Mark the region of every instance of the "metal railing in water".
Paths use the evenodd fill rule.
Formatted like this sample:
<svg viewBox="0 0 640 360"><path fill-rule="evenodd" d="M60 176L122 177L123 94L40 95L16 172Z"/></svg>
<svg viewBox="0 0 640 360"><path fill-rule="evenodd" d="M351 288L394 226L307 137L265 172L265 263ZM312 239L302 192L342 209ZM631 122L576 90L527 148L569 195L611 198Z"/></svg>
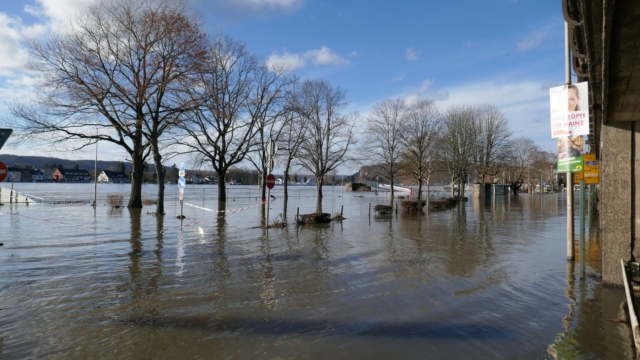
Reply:
<svg viewBox="0 0 640 360"><path fill-rule="evenodd" d="M76 204L81 205L94 203L94 194L89 195L87 194L77 197L65 196L52 196L42 195L38 196L0 187L0 204L8 203L23 204L45 204L49 205L64 204ZM260 194L259 189L255 188L251 189L245 188L227 188L226 194L228 201L251 202L255 202L260 200ZM218 199L218 189L209 187L205 188L201 188L194 186L185 190L185 200L192 201L209 201ZM315 187L293 187L288 190L290 198L315 195L316 191ZM165 190L164 203L170 203L179 201L178 190L169 188ZM103 194L95 199L96 204L109 204L109 195L122 195L122 194ZM146 197L143 195L142 200L144 205L154 205L157 201L157 197ZM123 195L121 203L126 204L129 202L129 197Z"/></svg>

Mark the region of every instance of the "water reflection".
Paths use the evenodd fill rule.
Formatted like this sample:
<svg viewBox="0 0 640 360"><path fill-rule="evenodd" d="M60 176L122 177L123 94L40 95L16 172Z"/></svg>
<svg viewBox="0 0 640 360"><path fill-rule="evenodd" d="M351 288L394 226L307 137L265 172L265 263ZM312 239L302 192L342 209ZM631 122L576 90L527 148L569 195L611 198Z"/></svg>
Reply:
<svg viewBox="0 0 640 360"><path fill-rule="evenodd" d="M168 206L166 217L149 215L133 208L113 212L100 206L95 216L83 208L22 209L10 218L0 216L0 229L12 238L0 252L0 353L8 358L50 357L55 358L117 357L122 358L191 358L216 356L222 358L424 358L426 353L435 358L545 358L550 343L554 351L579 358L629 358L632 350L628 325L612 320L624 320L622 290L602 287L598 276L600 243L594 224L588 231L588 278L583 281L577 280L573 264L567 269L564 224L566 205L561 197L543 196L500 197L471 201L443 211L368 216L368 204L381 201L371 193L332 200L345 206L345 222L267 230L253 227L265 214L256 208L244 212L212 213L213 203L184 208L186 219L178 222L179 206ZM270 203L274 214L285 206L310 212L316 207L310 197L289 198L289 204ZM34 223L57 237L33 231ZM324 208L328 209L332 199L326 196Z"/></svg>
<svg viewBox="0 0 640 360"><path fill-rule="evenodd" d="M131 305L131 311L130 318L151 318L158 317L160 313L153 298L158 295L158 281L163 275L162 269L160 265L161 259L162 233L143 232L142 217L143 209L137 208L129 208L130 222L131 229L130 242L131 251L128 253L130 262L129 269L130 279L127 285L129 290ZM152 252L144 252L143 233L156 240L156 249ZM162 227L162 220L156 220L156 228ZM163 218L159 216L155 219Z"/></svg>
<svg viewBox="0 0 640 360"><path fill-rule="evenodd" d="M632 337L625 308L624 290L620 288L604 287L591 276L583 280L577 279L578 273L574 263L568 262L567 267L567 296L571 301L567 315L563 319L564 331L557 334L556 338L548 349L549 356L559 359L598 358L625 359L635 359Z"/></svg>

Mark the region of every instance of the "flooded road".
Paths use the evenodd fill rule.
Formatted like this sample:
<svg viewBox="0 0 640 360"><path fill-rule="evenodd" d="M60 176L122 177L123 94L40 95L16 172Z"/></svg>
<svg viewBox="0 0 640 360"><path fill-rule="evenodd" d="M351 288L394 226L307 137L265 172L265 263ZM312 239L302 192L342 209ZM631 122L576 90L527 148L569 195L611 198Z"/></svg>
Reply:
<svg viewBox="0 0 640 360"><path fill-rule="evenodd" d="M136 358L301 359L477 358L545 359L555 352L559 358L588 358L617 359L633 358L632 340L623 309L624 290L601 286L599 272L599 240L595 231L588 228L587 279L578 279L578 266L566 261L566 195L503 197L464 203L450 210L416 214L369 215L370 206L390 201L382 194L342 192L340 188L325 187L323 210L334 214L343 209L346 220L325 225L293 226L296 209L302 214L315 211L314 187L292 188L285 212L281 189L274 189L269 218L283 217L291 224L285 229L262 229L256 187L230 187L228 212L221 215L208 210L217 208L214 188L187 187L182 224L178 202L168 202L164 218L148 214L153 205L140 210L96 208L85 205L0 206L0 231L4 245L0 250L0 358ZM93 185L49 184L19 190L41 196L93 196ZM128 186L100 185L102 193L128 193ZM145 186L145 193L151 198L156 188Z"/></svg>

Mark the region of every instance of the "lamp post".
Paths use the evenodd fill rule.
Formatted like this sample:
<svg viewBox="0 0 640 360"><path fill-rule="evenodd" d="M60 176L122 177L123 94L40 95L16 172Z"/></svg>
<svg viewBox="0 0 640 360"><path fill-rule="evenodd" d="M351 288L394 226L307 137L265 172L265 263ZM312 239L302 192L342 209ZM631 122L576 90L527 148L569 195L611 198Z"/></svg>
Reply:
<svg viewBox="0 0 640 360"><path fill-rule="evenodd" d="M550 191L554 192L553 191L553 165L551 165L550 168Z"/></svg>

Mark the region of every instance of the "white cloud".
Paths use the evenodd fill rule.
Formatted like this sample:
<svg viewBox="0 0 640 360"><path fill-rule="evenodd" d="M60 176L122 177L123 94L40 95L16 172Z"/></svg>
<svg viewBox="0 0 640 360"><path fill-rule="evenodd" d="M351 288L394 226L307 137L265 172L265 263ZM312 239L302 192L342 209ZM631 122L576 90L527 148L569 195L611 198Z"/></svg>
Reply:
<svg viewBox="0 0 640 360"><path fill-rule="evenodd" d="M286 52L282 55L272 54L267 60L267 65L270 69L283 68L287 72L292 71L296 69L304 67L306 64L305 60L298 54L291 54Z"/></svg>
<svg viewBox="0 0 640 360"><path fill-rule="evenodd" d="M403 80L404 79L404 75L398 75L400 76L393 77L391 80L391 82L398 82Z"/></svg>
<svg viewBox="0 0 640 360"><path fill-rule="evenodd" d="M347 64L348 61L327 47L322 45L321 49L315 49L307 51L304 56L312 62L317 65L336 65Z"/></svg>
<svg viewBox="0 0 640 360"><path fill-rule="evenodd" d="M405 59L410 61L414 61L418 60L418 55L416 51L412 47L408 47L405 54Z"/></svg>
<svg viewBox="0 0 640 360"><path fill-rule="evenodd" d="M29 25L25 25L21 18L0 12L0 76L11 76L20 72L26 71L26 62L28 55L23 43L27 38L35 38L51 31L67 31L70 19L80 11L86 8L96 0L36 0L36 5L25 5L23 10L27 13L36 17L37 22Z"/></svg>
<svg viewBox="0 0 640 360"><path fill-rule="evenodd" d="M36 0L39 6L26 6L24 10L31 14L42 18L50 29L59 32L66 32L69 28L70 20L79 13L86 9L92 4L96 2L96 0Z"/></svg>
<svg viewBox="0 0 640 360"><path fill-rule="evenodd" d="M427 98L435 101L439 109L443 112L452 106L492 104L501 110L509 120L514 136L526 136L531 138L545 149L553 150L555 145L551 138L549 120L549 92L546 82L529 81L508 83L496 83L494 78L490 81L473 83L448 88L434 89L434 81L427 79L418 84L412 89L401 94L397 94L390 97L398 96L404 99L406 104L410 104L420 99Z"/></svg>
<svg viewBox="0 0 640 360"><path fill-rule="evenodd" d="M522 41L518 43L517 48L517 52L521 52L533 49L539 46L542 40L542 35L538 34L538 35L531 36Z"/></svg>
<svg viewBox="0 0 640 360"><path fill-rule="evenodd" d="M21 42L24 37L23 32L24 28L21 21L19 19L10 17L3 13L0 13L0 76L10 76L15 72L24 70L27 57L27 51L22 47Z"/></svg>
<svg viewBox="0 0 640 360"><path fill-rule="evenodd" d="M429 79L428 79L421 82L419 87L416 89L411 90L407 96L405 98L405 103L407 104L411 104L420 99L426 97L427 93L429 89L433 83L433 81Z"/></svg>
<svg viewBox="0 0 640 360"><path fill-rule="evenodd" d="M554 32L555 23L550 23L544 25L540 28L531 34L527 36L521 41L517 45L517 52L522 52L534 49L540 46L545 38Z"/></svg>
<svg viewBox="0 0 640 360"><path fill-rule="evenodd" d="M319 49L312 49L302 53L291 53L285 52L282 54L273 54L267 59L267 65L271 68L282 67L288 71L291 71L296 69L305 67L309 63L319 66L326 65L342 65L347 64L350 62L324 45Z"/></svg>
<svg viewBox="0 0 640 360"><path fill-rule="evenodd" d="M527 82L498 84L490 82L469 84L447 90L450 95L445 99L437 102L441 110L446 110L449 106L460 105L478 105L488 103L497 107L505 114L510 121L511 128L516 136L524 135L539 143L546 143L551 138L549 120L549 94L548 89L543 89L542 82L529 81Z"/></svg>
<svg viewBox="0 0 640 360"><path fill-rule="evenodd" d="M300 5L304 1L300 0L235 0L234 3L246 6L253 7L260 7L281 8L288 9L293 8Z"/></svg>
<svg viewBox="0 0 640 360"><path fill-rule="evenodd" d="M231 10L231 14L234 16L246 17L246 15L268 15L273 13L292 12L296 10L302 6L306 0L214 0L212 5L220 5L215 8Z"/></svg>

